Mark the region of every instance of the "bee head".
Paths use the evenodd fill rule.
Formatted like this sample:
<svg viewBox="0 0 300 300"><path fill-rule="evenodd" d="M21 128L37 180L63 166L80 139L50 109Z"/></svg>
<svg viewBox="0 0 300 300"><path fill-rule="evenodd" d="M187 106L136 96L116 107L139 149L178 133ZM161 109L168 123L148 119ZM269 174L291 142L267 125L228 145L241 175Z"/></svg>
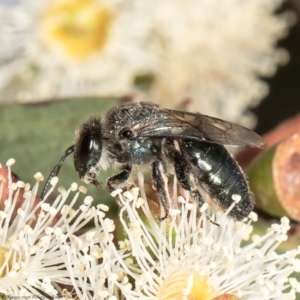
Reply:
<svg viewBox="0 0 300 300"><path fill-rule="evenodd" d="M74 148L74 163L75 169L79 174L80 178L86 183L93 183L97 174L100 169L100 162L102 154L103 141L101 120L95 117L91 117L87 122L83 123L79 129L76 133Z"/></svg>
<svg viewBox="0 0 300 300"><path fill-rule="evenodd" d="M86 183L92 183L96 185L96 186L100 184L95 180L95 178L100 168L100 162L102 154L102 138L101 121L99 118L91 117L87 122L83 124L77 132L76 137L75 144L69 147L65 152L58 163L53 169L50 174L46 182L41 194L41 199L44 199L45 195L53 177L57 176L65 160L70 154L74 152L74 165L76 170L79 174L80 178Z"/></svg>

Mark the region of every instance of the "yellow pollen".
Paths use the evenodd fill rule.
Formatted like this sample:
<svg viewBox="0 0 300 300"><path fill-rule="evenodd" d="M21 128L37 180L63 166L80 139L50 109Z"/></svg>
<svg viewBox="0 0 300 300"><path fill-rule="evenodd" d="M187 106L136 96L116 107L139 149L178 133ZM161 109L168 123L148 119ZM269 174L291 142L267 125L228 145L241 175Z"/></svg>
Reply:
<svg viewBox="0 0 300 300"><path fill-rule="evenodd" d="M47 46L58 51L68 57L79 59L82 59L102 50L106 44L109 34L113 17L112 11L108 8L103 6L96 0L65 0L63 1L57 1L44 12L41 17L41 30L42 38Z"/></svg>
<svg viewBox="0 0 300 300"><path fill-rule="evenodd" d="M165 280L159 291L157 298L161 300L182 299L185 294L188 300L209 300L213 298L215 294L211 287L208 286L205 279L197 274L192 274L194 276L190 276L191 274L186 274L178 272L179 273L173 275L169 278Z"/></svg>

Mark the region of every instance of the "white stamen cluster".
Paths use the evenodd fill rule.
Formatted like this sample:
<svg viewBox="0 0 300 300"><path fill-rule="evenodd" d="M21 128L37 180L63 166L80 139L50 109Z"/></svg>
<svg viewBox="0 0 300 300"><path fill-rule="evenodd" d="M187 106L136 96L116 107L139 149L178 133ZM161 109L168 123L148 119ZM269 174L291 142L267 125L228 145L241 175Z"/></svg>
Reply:
<svg viewBox="0 0 300 300"><path fill-rule="evenodd" d="M289 27L296 20L292 13L276 13L283 0L274 1L256 0L246 1L228 0L224 1L210 0L176 0L150 1L91 0L87 1L73 0L50 1L20 0L10 5L0 4L0 67L0 101L36 101L84 96L119 96L141 93L148 99L166 106L177 107L183 99L193 99L191 111L199 111L250 126L254 116L245 113L248 107L256 105L267 93L268 87L260 78L273 75L278 65L286 62L288 58L286 51L276 48L278 39L286 35ZM154 79L149 89L136 88L134 81L147 76ZM85 38L91 36L92 42L87 53L78 57L72 52L88 45ZM96 47L100 37L103 41L102 47ZM103 23L95 26L102 15Z"/></svg>
<svg viewBox="0 0 300 300"><path fill-rule="evenodd" d="M291 277L292 272L300 272L300 261L296 258L300 253L300 248L280 254L276 253L278 246L287 239L287 232L290 228L288 218L282 218L280 224L273 224L263 236L253 235L252 223L258 218L253 212L242 222L236 222L205 204L202 208L180 196L177 200L178 209L170 209L170 218L162 222L155 219L148 206L148 202L139 196L145 192L136 188L124 192L117 190L113 192L114 196L118 196L123 205L117 223L105 216L109 208L103 204L93 207L91 197L87 196L78 209L73 208L81 192L77 191L70 204L65 204L72 190L86 190L74 184L55 199L51 205L44 201L34 204L38 183L31 190L22 182L13 183L9 175L9 195L0 214L0 252L6 256L0 268L0 295L33 297L45 295L65 299L76 298L85 300L98 299L114 300L133 299L173 299L174 291L178 286L181 299L188 299L191 292L195 293L194 280L200 278L211 291L215 297L226 294L232 294L243 300L269 299L293 300L300 291L300 286L297 280ZM25 190L25 200L14 215L15 200L22 186ZM83 231L84 226L93 223L93 229ZM3 182L0 182L0 197L3 191ZM122 240L116 232L124 234ZM41 174L37 174L37 178L42 178Z"/></svg>
<svg viewBox="0 0 300 300"><path fill-rule="evenodd" d="M132 92L134 77L146 70L154 70L156 58L156 54L148 50L148 43L151 38L154 10L158 9L156 1L146 1L132 0L124 2L117 0L91 0L87 1L73 0L48 1L20 0L10 5L0 4L0 41L2 46L0 50L0 102L18 101L29 102L70 97L91 96L121 96ZM82 47L87 47L90 42L90 51L78 57L71 54ZM102 39L104 44L98 48L97 43Z"/></svg>
<svg viewBox="0 0 300 300"><path fill-rule="evenodd" d="M93 270L88 269L88 264L99 265L106 247L106 241L103 237L103 231L98 224L97 229L90 230L78 235L90 221L96 223L100 212L92 205L92 199L89 195L83 200L83 204L77 209L73 208L80 194L81 186L74 196L69 205L66 204L69 195L78 189L77 184L72 184L71 188L59 195L51 204L47 203L47 196L44 200L36 201L39 180L43 179L39 172L35 177L37 181L32 190L26 189L27 185L20 181L12 182L10 168L14 161L10 159L7 164L8 170L8 183L0 177L0 199L2 198L4 187L8 186L8 198L1 204L0 217L0 295L4 297L29 297L25 299L48 296L53 298L70 299L70 295L75 295L81 299L91 299L86 295L91 294L92 286L87 282L92 275ZM114 231L114 224L109 225L108 219L105 219L106 228L104 238L108 238L110 232ZM24 200L18 198L20 194L20 189L25 187ZM21 205L15 214L17 204ZM63 291L62 287L69 287ZM52 193L53 186L48 194ZM53 183L58 182L56 178Z"/></svg>
<svg viewBox="0 0 300 300"><path fill-rule="evenodd" d="M241 300L274 299L295 299L295 294L300 292L300 286L296 279L288 277L294 272L300 272L300 262L296 257L300 252L300 248L281 254L275 252L281 242L287 239L287 232L290 228L288 218L282 218L280 224L275 224L261 237L253 236L253 240L243 247L242 242L248 240L253 228L251 224L256 215L252 212L250 218L242 222L236 222L219 212L211 211L211 219L220 226L209 221L206 214L199 215L199 209L196 204L191 203L179 196L181 205L179 210L170 210L171 220L169 224L155 220L150 212L146 201L142 208L147 221L143 217L143 221L135 206L139 203L138 190L133 189L129 198L127 192L119 195L123 200L124 207L121 211L120 216L123 227L128 239L120 243L120 248L129 255L127 260L121 259L120 264L124 270L123 276L134 279L134 287L129 288L127 282L123 285L119 282L114 282L120 288L126 299L160 299L159 294L166 280L181 278L188 274L192 276L196 274L205 279L207 284L216 292L216 296L227 293L234 294ZM169 290L164 290L166 296ZM163 299L171 299L167 297Z"/></svg>
<svg viewBox="0 0 300 300"><path fill-rule="evenodd" d="M149 99L165 106L175 107L181 104L184 99L189 99L187 107L191 112L197 111L249 126L253 125L254 117L247 109L256 105L268 94L268 85L259 78L274 75L278 64L284 64L288 59L288 54L285 50L274 47L279 39L286 35L289 27L295 22L295 17L291 12L275 13L284 1L272 1L254 0L241 2L236 0L217 1L211 0L165 0L160 4L155 23L160 36L160 41L163 46L163 50L159 52L161 65L158 71Z"/></svg>

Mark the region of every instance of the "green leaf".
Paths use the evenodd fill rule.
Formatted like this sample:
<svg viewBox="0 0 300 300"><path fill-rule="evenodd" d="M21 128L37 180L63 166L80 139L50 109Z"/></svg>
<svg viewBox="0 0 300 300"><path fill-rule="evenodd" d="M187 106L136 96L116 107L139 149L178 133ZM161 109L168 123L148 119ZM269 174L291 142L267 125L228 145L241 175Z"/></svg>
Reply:
<svg viewBox="0 0 300 300"><path fill-rule="evenodd" d="M38 171L42 173L46 180L52 169L57 163L66 149L73 144L75 130L91 115L103 116L107 110L118 103L117 99L107 98L90 98L86 99L78 99L62 101L55 101L42 103L21 105L23 104L3 105L0 106L0 139L1 143L0 152L0 162L5 164L8 159L12 157L16 159L16 164L12 167L13 171L24 181L33 184L35 181L33 175ZM110 170L107 172L102 172L97 179L102 183L103 190L99 190L91 185L87 185L88 193L94 197L95 204L101 203L112 204L114 205L115 201L106 191L105 183L107 178L115 171ZM59 176L60 180L58 186L62 185L67 189L73 181L81 185L83 184L75 171L73 163L73 154L66 161L62 167ZM39 190L40 193L44 184L42 183Z"/></svg>

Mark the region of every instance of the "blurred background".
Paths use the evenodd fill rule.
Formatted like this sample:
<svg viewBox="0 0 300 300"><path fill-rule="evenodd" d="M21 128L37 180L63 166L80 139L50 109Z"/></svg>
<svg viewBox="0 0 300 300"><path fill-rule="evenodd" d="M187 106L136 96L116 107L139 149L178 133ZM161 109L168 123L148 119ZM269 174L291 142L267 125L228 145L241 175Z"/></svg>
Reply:
<svg viewBox="0 0 300 300"><path fill-rule="evenodd" d="M268 132L281 122L295 115L300 112L300 96L299 98L300 87L298 83L298 78L300 78L300 59L299 55L300 51L300 26L299 21L300 5L300 1L296 0L284 2L281 10L286 10L293 11L297 16L297 20L294 26L290 28L288 35L284 38L278 41L278 46L287 50L289 54L289 59L288 63L278 69L278 70L274 76L265 79L269 86L269 92L267 96L262 99L261 104L252 109L257 118L257 124L255 128L256 131L261 134Z"/></svg>
<svg viewBox="0 0 300 300"><path fill-rule="evenodd" d="M24 181L34 183L33 174L39 170L46 177L68 147L73 143L75 130L91 115L104 115L109 108L129 99L155 102L166 107L204 113L242 124L262 134L274 128L279 122L292 116L300 111L300 86L298 81L300 77L300 33L299 20L300 2L296 0L285 1L277 0L268 1L262 0L241 1L235 0L218 1L206 0L127 0L46 0L42 1L26 0L0 0L0 161L4 163L13 156L17 162L13 169ZM74 181L80 183L70 156L61 170L60 183L67 187ZM89 185L88 190L98 202L113 203L108 194ZM115 171L111 169L99 175L105 191L105 179Z"/></svg>

